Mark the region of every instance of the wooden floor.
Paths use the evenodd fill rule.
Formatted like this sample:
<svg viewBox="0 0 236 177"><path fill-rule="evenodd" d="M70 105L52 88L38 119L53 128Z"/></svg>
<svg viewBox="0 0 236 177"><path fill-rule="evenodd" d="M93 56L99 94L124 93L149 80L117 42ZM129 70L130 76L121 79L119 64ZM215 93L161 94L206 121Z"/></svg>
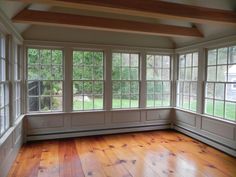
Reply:
<svg viewBox="0 0 236 177"><path fill-rule="evenodd" d="M225 177L227 176L236 177L236 159L202 143L189 137L174 131L155 131L151 132L135 133L102 136L68 139L48 141L44 141L29 143L23 146L9 174L9 177L82 177L86 176L91 177L163 177L167 176L190 177L199 177L203 176L212 177Z"/></svg>

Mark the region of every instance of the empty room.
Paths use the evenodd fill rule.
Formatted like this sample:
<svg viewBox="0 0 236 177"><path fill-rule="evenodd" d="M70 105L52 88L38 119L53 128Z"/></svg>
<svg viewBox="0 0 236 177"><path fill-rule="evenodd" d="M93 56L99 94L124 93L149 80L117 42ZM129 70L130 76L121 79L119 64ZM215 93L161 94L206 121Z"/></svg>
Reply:
<svg viewBox="0 0 236 177"><path fill-rule="evenodd" d="M0 177L236 177L236 0L0 0Z"/></svg>

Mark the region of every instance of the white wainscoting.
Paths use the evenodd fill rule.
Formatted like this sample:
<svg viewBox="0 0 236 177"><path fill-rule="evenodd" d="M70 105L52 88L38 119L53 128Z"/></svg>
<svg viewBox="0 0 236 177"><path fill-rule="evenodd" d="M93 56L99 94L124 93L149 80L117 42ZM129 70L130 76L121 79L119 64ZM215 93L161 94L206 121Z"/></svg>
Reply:
<svg viewBox="0 0 236 177"><path fill-rule="evenodd" d="M162 109L156 109L158 110L150 109L122 110L104 111L89 112L67 113L56 114L34 115L26 115L27 129L27 141L43 139L60 138L79 136L94 135L99 134L110 133L114 133L136 131L148 130L165 129L171 128L171 108L164 108Z"/></svg>
<svg viewBox="0 0 236 177"><path fill-rule="evenodd" d="M179 131L189 135L219 149L225 152L234 156L236 156L236 125L232 123L219 120L215 119L202 115L197 114L183 110L175 109L175 114L176 116L174 122L174 128Z"/></svg>
<svg viewBox="0 0 236 177"><path fill-rule="evenodd" d="M22 145L23 141L23 120L22 122L23 116L19 122L14 126L9 129L1 139L0 146L0 177L6 177L17 155Z"/></svg>

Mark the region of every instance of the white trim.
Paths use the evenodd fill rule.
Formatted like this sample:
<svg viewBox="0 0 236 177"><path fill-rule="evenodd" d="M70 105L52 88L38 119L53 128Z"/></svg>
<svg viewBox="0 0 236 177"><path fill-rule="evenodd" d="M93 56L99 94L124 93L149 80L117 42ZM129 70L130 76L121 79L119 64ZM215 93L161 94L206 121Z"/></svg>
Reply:
<svg viewBox="0 0 236 177"><path fill-rule="evenodd" d="M175 51L177 53L179 53L189 51L196 50L198 48L204 48L211 49L215 48L226 47L231 45L235 45L236 43L236 35L229 35L231 36L222 37L224 38L219 38L211 40L206 41L204 42L200 42L195 44L191 44L187 46L183 47L176 48Z"/></svg>
<svg viewBox="0 0 236 177"><path fill-rule="evenodd" d="M93 49L99 49L104 50L108 48L111 48L113 53L113 50L118 51L120 51L119 50L124 52L125 51L139 52L143 50L147 51L148 52L158 52L162 54L167 54L174 53L174 49L157 48L145 47L140 47L132 46L134 47L129 46L119 45L113 45L95 44L82 43L64 42L46 41L28 40L24 40L24 45L27 46L41 46L56 47L54 46L77 48Z"/></svg>
<svg viewBox="0 0 236 177"><path fill-rule="evenodd" d="M16 29L11 21L5 14L0 7L0 20L1 22L4 26L6 31L12 34L17 40L17 42L22 43L23 43L23 37L21 35Z"/></svg>

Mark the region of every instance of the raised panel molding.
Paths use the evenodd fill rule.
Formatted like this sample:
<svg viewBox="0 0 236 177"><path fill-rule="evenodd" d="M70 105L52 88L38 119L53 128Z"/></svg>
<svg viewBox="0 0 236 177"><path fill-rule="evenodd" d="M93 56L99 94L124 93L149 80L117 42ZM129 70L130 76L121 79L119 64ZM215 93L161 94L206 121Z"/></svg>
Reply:
<svg viewBox="0 0 236 177"><path fill-rule="evenodd" d="M147 110L146 113L146 119L147 121L160 120L170 120L170 110Z"/></svg>
<svg viewBox="0 0 236 177"><path fill-rule="evenodd" d="M141 112L138 110L133 111L132 109L132 111L128 111L124 110L125 111L116 111L112 112L112 123L122 123L137 122L141 122Z"/></svg>
<svg viewBox="0 0 236 177"><path fill-rule="evenodd" d="M201 128L203 130L214 134L228 139L234 140L234 132L235 126L231 125L233 126L226 124L228 123L221 122L214 120L208 118L202 117L202 121Z"/></svg>
<svg viewBox="0 0 236 177"><path fill-rule="evenodd" d="M105 124L105 112L98 112L94 113L85 113L73 114L71 118L71 127L90 126L88 125L98 125Z"/></svg>
<svg viewBox="0 0 236 177"><path fill-rule="evenodd" d="M181 122L190 126L195 127L196 127L196 115L189 113L177 110L176 111L176 118L175 123L178 124L178 122Z"/></svg>
<svg viewBox="0 0 236 177"><path fill-rule="evenodd" d="M27 119L28 121L28 127L29 131L32 130L36 129L51 128L59 128L64 126L64 119L63 115L53 115L53 117L52 119L52 115L43 115L41 116L31 116Z"/></svg>

